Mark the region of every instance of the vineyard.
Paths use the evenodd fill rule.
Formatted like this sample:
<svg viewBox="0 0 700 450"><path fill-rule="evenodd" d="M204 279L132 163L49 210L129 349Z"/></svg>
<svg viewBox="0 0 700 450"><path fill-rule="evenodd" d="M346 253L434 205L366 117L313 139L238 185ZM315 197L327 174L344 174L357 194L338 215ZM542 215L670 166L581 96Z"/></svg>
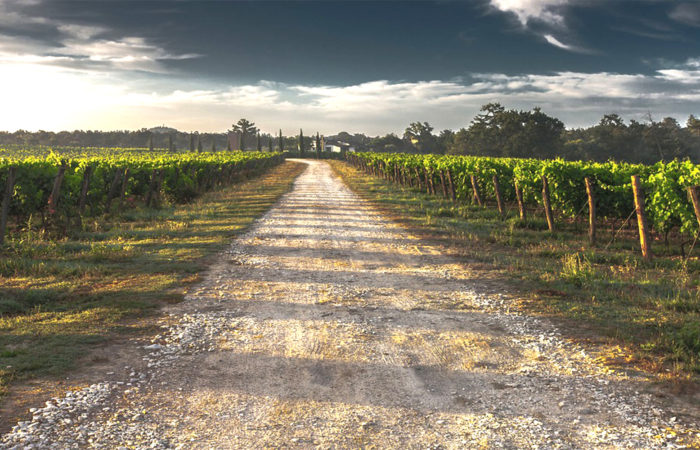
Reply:
<svg viewBox="0 0 700 450"><path fill-rule="evenodd" d="M359 153L348 158L351 163L367 172L384 177L402 185L411 186L458 201L471 200L480 205L492 198L503 216L506 202L517 203L521 219L525 219L529 208L545 213L550 231L554 231L556 219L575 219L588 209L591 240L595 240L596 218L615 223L628 222L635 212L641 213L649 228L664 237L675 230L687 241L696 240L700 229L700 167L688 161L660 162L650 166L612 162L598 163L576 161L429 155ZM634 179L639 180L637 193L642 204L635 204Z"/></svg>
<svg viewBox="0 0 700 450"><path fill-rule="evenodd" d="M35 157L28 152L0 151L0 168L0 184L3 190L0 229L0 244L3 240L8 221L11 217L17 225L40 219L42 227L52 223L61 223L63 228L79 223L83 217L93 217L141 204L148 206L158 206L165 200L172 203L183 203L219 185L229 184L281 163L284 159L281 153L241 152L192 153L152 152L134 149L95 149L91 151L65 151L57 153L38 150Z"/></svg>

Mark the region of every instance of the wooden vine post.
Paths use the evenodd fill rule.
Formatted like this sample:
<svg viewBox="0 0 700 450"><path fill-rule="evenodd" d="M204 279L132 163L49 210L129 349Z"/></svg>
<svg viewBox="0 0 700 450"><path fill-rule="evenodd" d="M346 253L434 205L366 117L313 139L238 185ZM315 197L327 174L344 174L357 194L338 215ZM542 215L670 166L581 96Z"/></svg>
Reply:
<svg viewBox="0 0 700 450"><path fill-rule="evenodd" d="M128 185L128 181L130 173L130 171L128 167L127 167L124 172L124 173L118 198L118 210L121 211L123 204L126 191Z"/></svg>
<svg viewBox="0 0 700 450"><path fill-rule="evenodd" d="M417 167L414 167L415 176L417 181L417 185L420 190L422 190L422 184L420 175L419 171Z"/></svg>
<svg viewBox="0 0 700 450"><path fill-rule="evenodd" d="M7 178L4 191L0 213L0 245L4 245L5 234L9 211L9 207L12 199L14 188L16 171L15 167L9 167Z"/></svg>
<svg viewBox="0 0 700 450"><path fill-rule="evenodd" d="M154 194L155 206L156 208L160 208L161 204L161 195L160 195L165 175L165 171L164 169L160 169L159 171L158 169L158 177L156 183L156 189Z"/></svg>
<svg viewBox="0 0 700 450"><path fill-rule="evenodd" d="M105 208L105 212L108 213L110 212L112 202L118 193L118 192L123 171L118 167L115 172L114 177L111 184L110 189L107 196Z"/></svg>
<svg viewBox="0 0 700 450"><path fill-rule="evenodd" d="M87 166L84 171L79 200L78 206L79 214L83 214L86 205L87 197L87 193L89 188L89 184L93 169L93 166Z"/></svg>
<svg viewBox="0 0 700 450"><path fill-rule="evenodd" d="M152 169L150 182L149 187L145 199L145 203L147 207L151 207L152 205L155 188L155 185L157 181L157 169ZM201 187L198 183L197 189L201 192Z"/></svg>
<svg viewBox="0 0 700 450"><path fill-rule="evenodd" d="M700 226L700 186L691 186L693 187L688 187L688 191L693 204L694 210L699 226Z"/></svg>
<svg viewBox="0 0 700 450"><path fill-rule="evenodd" d="M644 195L639 177L634 174L631 178L637 217L640 238L640 242L643 258L646 260L651 260L652 256L650 245L648 225L645 210L645 202Z"/></svg>
<svg viewBox="0 0 700 450"><path fill-rule="evenodd" d="M483 202L479 189L478 182L475 175L471 175L470 177L471 183L473 190L473 197L476 202L479 206L483 206Z"/></svg>
<svg viewBox="0 0 700 450"><path fill-rule="evenodd" d="M596 241L596 215L595 200L593 188L592 184L589 178L585 177L584 182L585 180L586 191L588 200L589 218L589 240L592 246Z"/></svg>
<svg viewBox="0 0 700 450"><path fill-rule="evenodd" d="M499 180L498 175L494 173L493 178L493 182L495 194L496 197L498 210L501 218L505 218L505 210L502 197Z"/></svg>
<svg viewBox="0 0 700 450"><path fill-rule="evenodd" d="M430 184L428 180L428 174L426 169L423 169L423 176L427 194L431 194L430 185Z"/></svg>
<svg viewBox="0 0 700 450"><path fill-rule="evenodd" d="M67 167L66 163L64 161L59 168L58 172L55 178L52 190L48 200L48 215L53 216L57 211L58 202L60 197L60 191Z"/></svg>
<svg viewBox="0 0 700 450"><path fill-rule="evenodd" d="M545 213L549 231L554 233L555 229L555 226L551 206L550 195L547 177L543 176L542 180L543 184L542 195Z"/></svg>
<svg viewBox="0 0 700 450"><path fill-rule="evenodd" d="M434 182L434 177L432 172L428 178L428 179L430 190L429 194L430 193L432 195L436 195L436 192ZM427 173L426 171L426 176L428 176Z"/></svg>
<svg viewBox="0 0 700 450"><path fill-rule="evenodd" d="M522 188L518 185L517 180L514 185L515 189L516 196L518 204L520 220L525 220L526 218L526 211L524 201Z"/></svg>
<svg viewBox="0 0 700 450"><path fill-rule="evenodd" d="M451 171L448 169L446 172L448 182L449 186L451 200L454 202L456 201L456 195L454 187L453 179L452 178Z"/></svg>
<svg viewBox="0 0 700 450"><path fill-rule="evenodd" d="M445 175L443 170L440 170L439 174L440 178L443 197L447 198L448 196L447 188L446 184Z"/></svg>

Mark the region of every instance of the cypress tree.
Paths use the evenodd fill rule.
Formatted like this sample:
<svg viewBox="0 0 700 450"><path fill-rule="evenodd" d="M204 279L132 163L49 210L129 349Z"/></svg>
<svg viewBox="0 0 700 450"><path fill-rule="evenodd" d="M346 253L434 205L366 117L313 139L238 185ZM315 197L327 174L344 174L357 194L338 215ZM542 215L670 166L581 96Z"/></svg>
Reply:
<svg viewBox="0 0 700 450"><path fill-rule="evenodd" d="M216 152L217 151L216 148L216 143L215 138L212 138L212 143L211 150L212 152Z"/></svg>
<svg viewBox="0 0 700 450"><path fill-rule="evenodd" d="M268 141L269 151L272 152L273 152L273 140L270 134Z"/></svg>
<svg viewBox="0 0 700 450"><path fill-rule="evenodd" d="M175 148L172 135L170 133L168 136L168 148L170 152L174 152L175 150Z"/></svg>
<svg viewBox="0 0 700 450"><path fill-rule="evenodd" d="M190 151L193 152L194 152L195 148L195 145L194 134L190 134Z"/></svg>
<svg viewBox="0 0 700 450"><path fill-rule="evenodd" d="M227 151L231 152L229 151L233 150L231 148L231 143L230 136L227 136Z"/></svg>
<svg viewBox="0 0 700 450"><path fill-rule="evenodd" d="M201 139L198 136L197 143L197 151L201 153L203 150Z"/></svg>
<svg viewBox="0 0 700 450"><path fill-rule="evenodd" d="M282 131L280 128L279 133L279 138L278 142L279 146L279 151L284 151L284 145L282 133Z"/></svg>
<svg viewBox="0 0 700 450"><path fill-rule="evenodd" d="M258 132L257 135L257 151L261 151L262 149L262 144L260 132Z"/></svg>
<svg viewBox="0 0 700 450"><path fill-rule="evenodd" d="M153 151L154 149L154 142L153 135L152 132L149 136L149 141L148 143L149 151Z"/></svg>
<svg viewBox="0 0 700 450"><path fill-rule="evenodd" d="M320 135L317 131L316 140L316 151L318 156L320 156L321 150L321 142Z"/></svg>
<svg viewBox="0 0 700 450"><path fill-rule="evenodd" d="M299 140L298 144L298 148L299 152L303 155L304 149L304 140L303 131L304 130L300 129Z"/></svg>

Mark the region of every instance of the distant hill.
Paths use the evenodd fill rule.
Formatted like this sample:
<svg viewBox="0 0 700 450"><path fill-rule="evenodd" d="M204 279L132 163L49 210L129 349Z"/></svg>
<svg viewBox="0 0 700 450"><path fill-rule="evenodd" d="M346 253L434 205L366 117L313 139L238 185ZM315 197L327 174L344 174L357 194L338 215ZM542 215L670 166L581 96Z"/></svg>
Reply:
<svg viewBox="0 0 700 450"><path fill-rule="evenodd" d="M158 126L160 127L154 127L147 130L151 132L158 134L169 134L178 133L178 130L177 130L173 128L162 126Z"/></svg>

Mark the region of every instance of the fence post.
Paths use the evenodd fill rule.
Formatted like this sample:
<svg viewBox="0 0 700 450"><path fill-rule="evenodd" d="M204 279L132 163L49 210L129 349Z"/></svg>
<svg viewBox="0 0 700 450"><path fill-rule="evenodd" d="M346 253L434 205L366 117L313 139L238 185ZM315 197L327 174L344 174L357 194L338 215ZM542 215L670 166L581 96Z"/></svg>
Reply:
<svg viewBox="0 0 700 450"><path fill-rule="evenodd" d="M9 207L12 199L15 181L15 167L9 167L5 188L2 201L2 205L0 213L0 246L5 244L4 243L5 234L9 211Z"/></svg>
<svg viewBox="0 0 700 450"><path fill-rule="evenodd" d="M497 202L497 206L499 211L499 213L502 218L505 216L505 211L502 198L500 187L499 179L497 174L493 174L493 182L495 194Z"/></svg>
<svg viewBox="0 0 700 450"><path fill-rule="evenodd" d="M59 198L60 196L60 190L65 174L67 167L66 163L62 162L57 174L54 180L53 188L48 200L48 215L51 216L56 213Z"/></svg>
<svg viewBox="0 0 700 450"><path fill-rule="evenodd" d="M543 176L542 180L543 184L542 194L546 218L548 226L550 232L554 232L555 228L553 216L551 207L550 196L547 177Z"/></svg>
<svg viewBox="0 0 700 450"><path fill-rule="evenodd" d="M480 193L477 179L476 179L475 175L471 175L470 177L473 190L473 197L476 201L479 206L483 206L483 202Z"/></svg>
<svg viewBox="0 0 700 450"><path fill-rule="evenodd" d="M695 214L700 227L700 187L696 186L690 187L689 185L688 189L693 205Z"/></svg>
<svg viewBox="0 0 700 450"><path fill-rule="evenodd" d="M526 210L524 201L522 189L515 180L514 184L517 202L518 203L519 213L520 220L526 220Z"/></svg>
<svg viewBox="0 0 700 450"><path fill-rule="evenodd" d="M593 186L589 178L585 177L584 179L585 183L587 196L588 200L589 216L589 240L591 245L594 245L596 241L596 214L595 199L594 195Z"/></svg>
<svg viewBox="0 0 700 450"><path fill-rule="evenodd" d="M639 177L634 174L631 178L638 223L640 238L640 242L643 258L646 260L650 260L652 256L649 239L647 219L645 212L645 202L644 195Z"/></svg>

